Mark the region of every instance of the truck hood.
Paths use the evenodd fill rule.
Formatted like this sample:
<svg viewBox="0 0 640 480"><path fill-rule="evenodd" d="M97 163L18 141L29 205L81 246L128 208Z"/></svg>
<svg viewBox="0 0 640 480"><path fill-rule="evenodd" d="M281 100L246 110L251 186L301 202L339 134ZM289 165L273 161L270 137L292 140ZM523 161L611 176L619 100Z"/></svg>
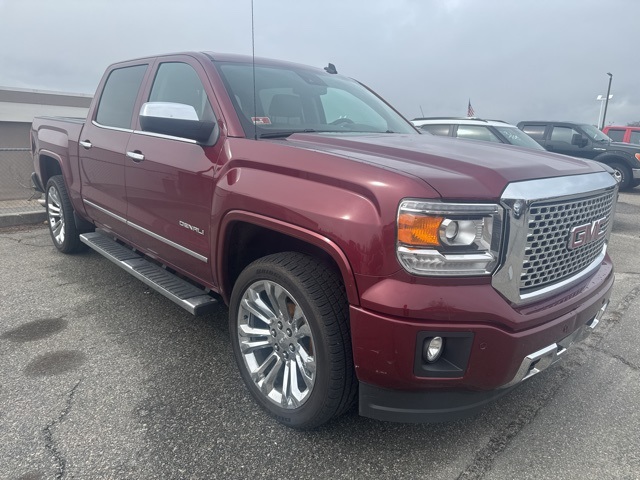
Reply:
<svg viewBox="0 0 640 480"><path fill-rule="evenodd" d="M637 145L621 142L613 142L613 141L609 143L609 149L621 150L629 153L633 155L640 152L640 146L635 146Z"/></svg>
<svg viewBox="0 0 640 480"><path fill-rule="evenodd" d="M292 146L326 153L379 166L388 169L402 172L424 180L443 197L451 199L498 199L508 183L517 181L600 172L605 170L596 162L508 145L427 135L387 134L314 134L302 133L289 136L286 141Z"/></svg>

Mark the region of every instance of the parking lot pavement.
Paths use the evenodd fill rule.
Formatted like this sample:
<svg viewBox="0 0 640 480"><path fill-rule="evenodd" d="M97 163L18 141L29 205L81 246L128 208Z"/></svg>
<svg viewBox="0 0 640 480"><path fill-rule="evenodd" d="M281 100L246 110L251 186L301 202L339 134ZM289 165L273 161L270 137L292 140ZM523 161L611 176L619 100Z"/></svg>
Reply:
<svg viewBox="0 0 640 480"><path fill-rule="evenodd" d="M598 330L555 367L531 379L472 419L436 425L405 425L371 421L352 412L316 432L296 432L281 426L261 412L250 398L236 370L231 353L225 307L206 317L193 317L95 253L87 252L72 256L57 253L44 226L0 230L0 459L0 478L44 479L57 478L353 478L524 479L640 478L640 353L639 349L640 267L637 245L640 235L640 190L621 194L610 249L616 265L617 280L610 308Z"/></svg>

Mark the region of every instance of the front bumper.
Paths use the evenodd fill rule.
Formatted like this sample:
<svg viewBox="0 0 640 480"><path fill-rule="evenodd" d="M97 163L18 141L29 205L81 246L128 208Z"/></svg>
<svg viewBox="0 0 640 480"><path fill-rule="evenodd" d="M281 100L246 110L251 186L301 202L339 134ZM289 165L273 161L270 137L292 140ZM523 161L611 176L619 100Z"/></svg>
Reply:
<svg viewBox="0 0 640 480"><path fill-rule="evenodd" d="M368 311L363 308L351 307L351 322L356 370L360 384L359 406L361 415L382 420L405 422L424 422L445 421L473 414L485 404L503 395L519 383L544 370L563 357L568 348L588 335L601 320L608 303L613 282L612 267L608 258L595 274L577 286L540 306L527 306L526 315L509 307L512 318L504 318L500 321L471 323L474 313L455 308L454 299L437 298L438 288L426 287L423 296L434 294L433 308L446 311L451 321L429 320L427 310L415 314L423 318L397 318ZM424 374L416 369L416 359L420 351L418 339L424 338L424 332L449 332L453 335L472 335L472 340L467 362L459 373L449 376ZM489 297L490 285L476 285L472 287L462 285L457 287L459 299L483 292ZM504 326L518 316L528 318L525 324L533 326L515 331ZM479 308L477 318L487 318L486 313ZM503 305L495 305L495 311L505 312ZM545 318L544 323L535 322L535 318Z"/></svg>
<svg viewBox="0 0 640 480"><path fill-rule="evenodd" d="M640 169L632 169L632 174L634 179L640 179Z"/></svg>

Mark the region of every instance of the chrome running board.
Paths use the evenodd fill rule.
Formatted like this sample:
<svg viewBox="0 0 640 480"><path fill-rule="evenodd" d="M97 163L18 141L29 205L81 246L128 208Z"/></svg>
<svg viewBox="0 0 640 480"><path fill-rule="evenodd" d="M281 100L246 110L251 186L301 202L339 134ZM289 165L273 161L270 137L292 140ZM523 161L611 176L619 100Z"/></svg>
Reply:
<svg viewBox="0 0 640 480"><path fill-rule="evenodd" d="M217 300L206 292L172 273L147 260L137 253L127 248L101 233L97 232L80 234L80 240L85 244L152 288L194 315L209 313L217 306Z"/></svg>

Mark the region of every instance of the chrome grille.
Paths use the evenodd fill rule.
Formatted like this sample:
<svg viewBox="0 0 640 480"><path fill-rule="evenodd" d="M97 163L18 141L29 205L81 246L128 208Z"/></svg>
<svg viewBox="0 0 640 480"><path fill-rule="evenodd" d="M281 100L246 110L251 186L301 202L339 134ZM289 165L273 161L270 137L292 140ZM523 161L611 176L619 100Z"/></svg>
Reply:
<svg viewBox="0 0 640 480"><path fill-rule="evenodd" d="M615 201L614 191L610 190L594 196L562 201L548 201L531 204L528 216L528 230L520 280L520 289L521 293L534 289L538 289L571 276L590 265L601 254L607 235L603 236L592 242L572 250L567 247L572 227L591 223L604 217L603 229L610 230L611 215Z"/></svg>

